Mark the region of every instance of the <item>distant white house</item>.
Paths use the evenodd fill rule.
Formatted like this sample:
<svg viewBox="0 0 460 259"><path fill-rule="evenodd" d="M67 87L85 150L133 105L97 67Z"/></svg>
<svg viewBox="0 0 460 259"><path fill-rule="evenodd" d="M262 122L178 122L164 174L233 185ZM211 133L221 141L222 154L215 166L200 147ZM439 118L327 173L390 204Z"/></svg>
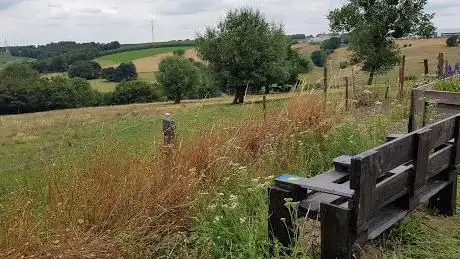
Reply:
<svg viewBox="0 0 460 259"><path fill-rule="evenodd" d="M322 42L326 40L328 40L336 35L331 34L328 34L324 33L325 34L319 34L315 37L310 39L309 42L318 43Z"/></svg>

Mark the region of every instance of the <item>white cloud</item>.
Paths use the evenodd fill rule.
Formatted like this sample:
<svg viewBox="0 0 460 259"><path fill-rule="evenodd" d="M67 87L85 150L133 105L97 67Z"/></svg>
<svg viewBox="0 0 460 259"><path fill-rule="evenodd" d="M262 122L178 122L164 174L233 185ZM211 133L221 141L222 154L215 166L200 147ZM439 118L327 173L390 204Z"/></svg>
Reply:
<svg viewBox="0 0 460 259"><path fill-rule="evenodd" d="M71 40L80 42L95 41L105 42L117 40L123 43L146 42L151 39L150 28L150 20L155 19L155 32L157 40L162 40L194 38L197 32L201 31L207 26L214 26L227 10L243 6L260 8L270 20L282 22L289 33L298 33L315 34L329 30L326 16L329 11L343 4L346 0L185 0L0 0L0 40L6 37L11 44L41 44L53 41ZM440 28L457 28L457 15L460 11L460 2L456 0L429 0L428 8L430 12L436 12L435 24Z"/></svg>

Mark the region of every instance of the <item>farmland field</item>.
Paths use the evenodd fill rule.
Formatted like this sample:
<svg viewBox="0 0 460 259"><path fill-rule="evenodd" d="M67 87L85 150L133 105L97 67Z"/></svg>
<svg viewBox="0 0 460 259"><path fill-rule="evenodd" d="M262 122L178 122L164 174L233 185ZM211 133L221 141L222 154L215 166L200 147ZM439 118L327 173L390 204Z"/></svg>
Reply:
<svg viewBox="0 0 460 259"><path fill-rule="evenodd" d="M111 66L122 63L131 62L135 61L135 60L151 56L167 53L173 52L174 50L181 49L187 50L191 48L189 47L168 47L164 48L155 48L139 50L123 52L100 57L94 60L104 67Z"/></svg>
<svg viewBox="0 0 460 259"><path fill-rule="evenodd" d="M447 47L444 39L430 39L428 40L401 40L397 41L401 48L402 55L406 55L406 76L414 76L422 80L424 71L423 60L428 58L429 64L429 70L430 74L437 74L437 59L439 52L444 52L447 61L453 64L460 61L460 47L455 47L451 48ZM350 51L345 48L339 48L334 53L329 56L328 61L330 84L343 84L343 77L348 76L351 80L352 74L352 66L345 69L340 69L340 62L349 60ZM398 66L396 68L382 75L375 76L376 83L381 85L387 82L392 85L397 85L398 75ZM313 84L322 82L323 74L323 68L315 67L312 72L301 77L307 82ZM366 84L368 77L368 73L360 71L359 67L354 67L355 79L358 84ZM306 44L302 44L296 47L300 51L305 54L310 54L314 51L319 49L320 46L312 45Z"/></svg>
<svg viewBox="0 0 460 259"><path fill-rule="evenodd" d="M265 114L260 95L248 96L245 105L230 105L231 96L201 100L185 101L181 104L159 103L75 109L0 117L0 231L0 258L40 257L91 258L269 258L267 236L267 189L273 178L285 172L309 177L329 169L334 158L344 154L353 155L385 142L387 134L407 131L408 99L398 100L394 88L386 101L378 88L368 88L379 95L365 106L345 110L344 88L331 90L326 103L319 89L297 93L269 95ZM362 248L366 258L457 258L460 245L460 217L445 218L433 216L423 211L415 214L375 241ZM418 60L426 56L431 60L442 47L439 42L413 42L413 46L403 49L408 61L408 71L420 72ZM301 230L301 241L295 249L299 258L318 258L318 235L306 224ZM166 112L173 114L177 128L176 144L171 148L163 146L162 119ZM339 49L330 56L331 84L350 72L338 70L338 64L348 56L347 49ZM315 68L304 80L321 81L322 68ZM92 86L101 91L110 91L112 86L96 79ZM141 80L154 81L153 71L139 74ZM445 49L446 56L456 58L455 49ZM356 76L358 81L367 79L364 73ZM306 46L304 52L316 49ZM396 80L388 73L387 80Z"/></svg>

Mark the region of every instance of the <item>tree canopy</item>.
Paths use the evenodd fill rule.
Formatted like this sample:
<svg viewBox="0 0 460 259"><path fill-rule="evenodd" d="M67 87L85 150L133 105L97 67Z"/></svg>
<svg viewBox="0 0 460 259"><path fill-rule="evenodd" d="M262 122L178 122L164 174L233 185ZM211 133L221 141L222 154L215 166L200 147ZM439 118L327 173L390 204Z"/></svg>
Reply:
<svg viewBox="0 0 460 259"><path fill-rule="evenodd" d="M168 99L173 100L177 103L180 103L184 96L192 92L194 87L200 85L201 81L200 72L198 68L192 61L181 56L176 55L165 59L161 62L159 66L159 70L156 75L156 78L159 84L167 95Z"/></svg>
<svg viewBox="0 0 460 259"><path fill-rule="evenodd" d="M417 33L422 31L432 25L431 20L434 15L425 13L424 9L428 0L374 0L370 1L362 0L352 0L340 8L334 10L329 13L330 27L335 32L350 32L350 48L353 52L352 57L352 62L362 64L363 70L370 73L368 84L372 84L375 73L382 73L387 71L396 65L400 59L400 51L394 39Z"/></svg>
<svg viewBox="0 0 460 259"><path fill-rule="evenodd" d="M207 28L204 34L200 35L197 40L197 50L200 57L204 60L209 62L211 68L217 75L218 81L223 90L232 90L235 94L234 104L243 103L245 93L248 88L254 90L259 90L264 86L285 81L289 74L287 70L287 51L289 44L289 39L285 34L282 25L267 22L265 18L258 10L250 9L239 9L228 12L225 18L218 24L216 28Z"/></svg>

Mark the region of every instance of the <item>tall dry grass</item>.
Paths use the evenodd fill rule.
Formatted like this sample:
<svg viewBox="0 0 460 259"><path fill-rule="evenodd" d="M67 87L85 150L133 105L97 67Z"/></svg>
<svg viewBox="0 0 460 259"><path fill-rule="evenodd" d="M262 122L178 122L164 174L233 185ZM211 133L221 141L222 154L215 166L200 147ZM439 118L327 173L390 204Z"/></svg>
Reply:
<svg viewBox="0 0 460 259"><path fill-rule="evenodd" d="M323 134L332 127L341 114L336 107L326 106L321 97L316 95L300 95L292 97L281 111L274 111L269 113L265 121L262 116L253 116L214 127L192 138L178 139L176 144L172 149L151 145L157 150L155 156L147 159L128 154L114 142L105 143L96 148L92 153L81 154L77 159L70 159L49 167L46 180L47 184L44 193L45 201L36 197L41 195L29 190L19 190L9 196L0 208L0 257L13 258L24 256L37 257L92 258L149 255L157 252L164 237L170 237L179 232L186 230L193 215L193 205L199 198L199 190L212 192L213 186L225 176L230 163L250 164L256 162L261 156L266 145L277 143L294 134L307 131L317 134ZM263 163L259 163L260 171L263 172Z"/></svg>

